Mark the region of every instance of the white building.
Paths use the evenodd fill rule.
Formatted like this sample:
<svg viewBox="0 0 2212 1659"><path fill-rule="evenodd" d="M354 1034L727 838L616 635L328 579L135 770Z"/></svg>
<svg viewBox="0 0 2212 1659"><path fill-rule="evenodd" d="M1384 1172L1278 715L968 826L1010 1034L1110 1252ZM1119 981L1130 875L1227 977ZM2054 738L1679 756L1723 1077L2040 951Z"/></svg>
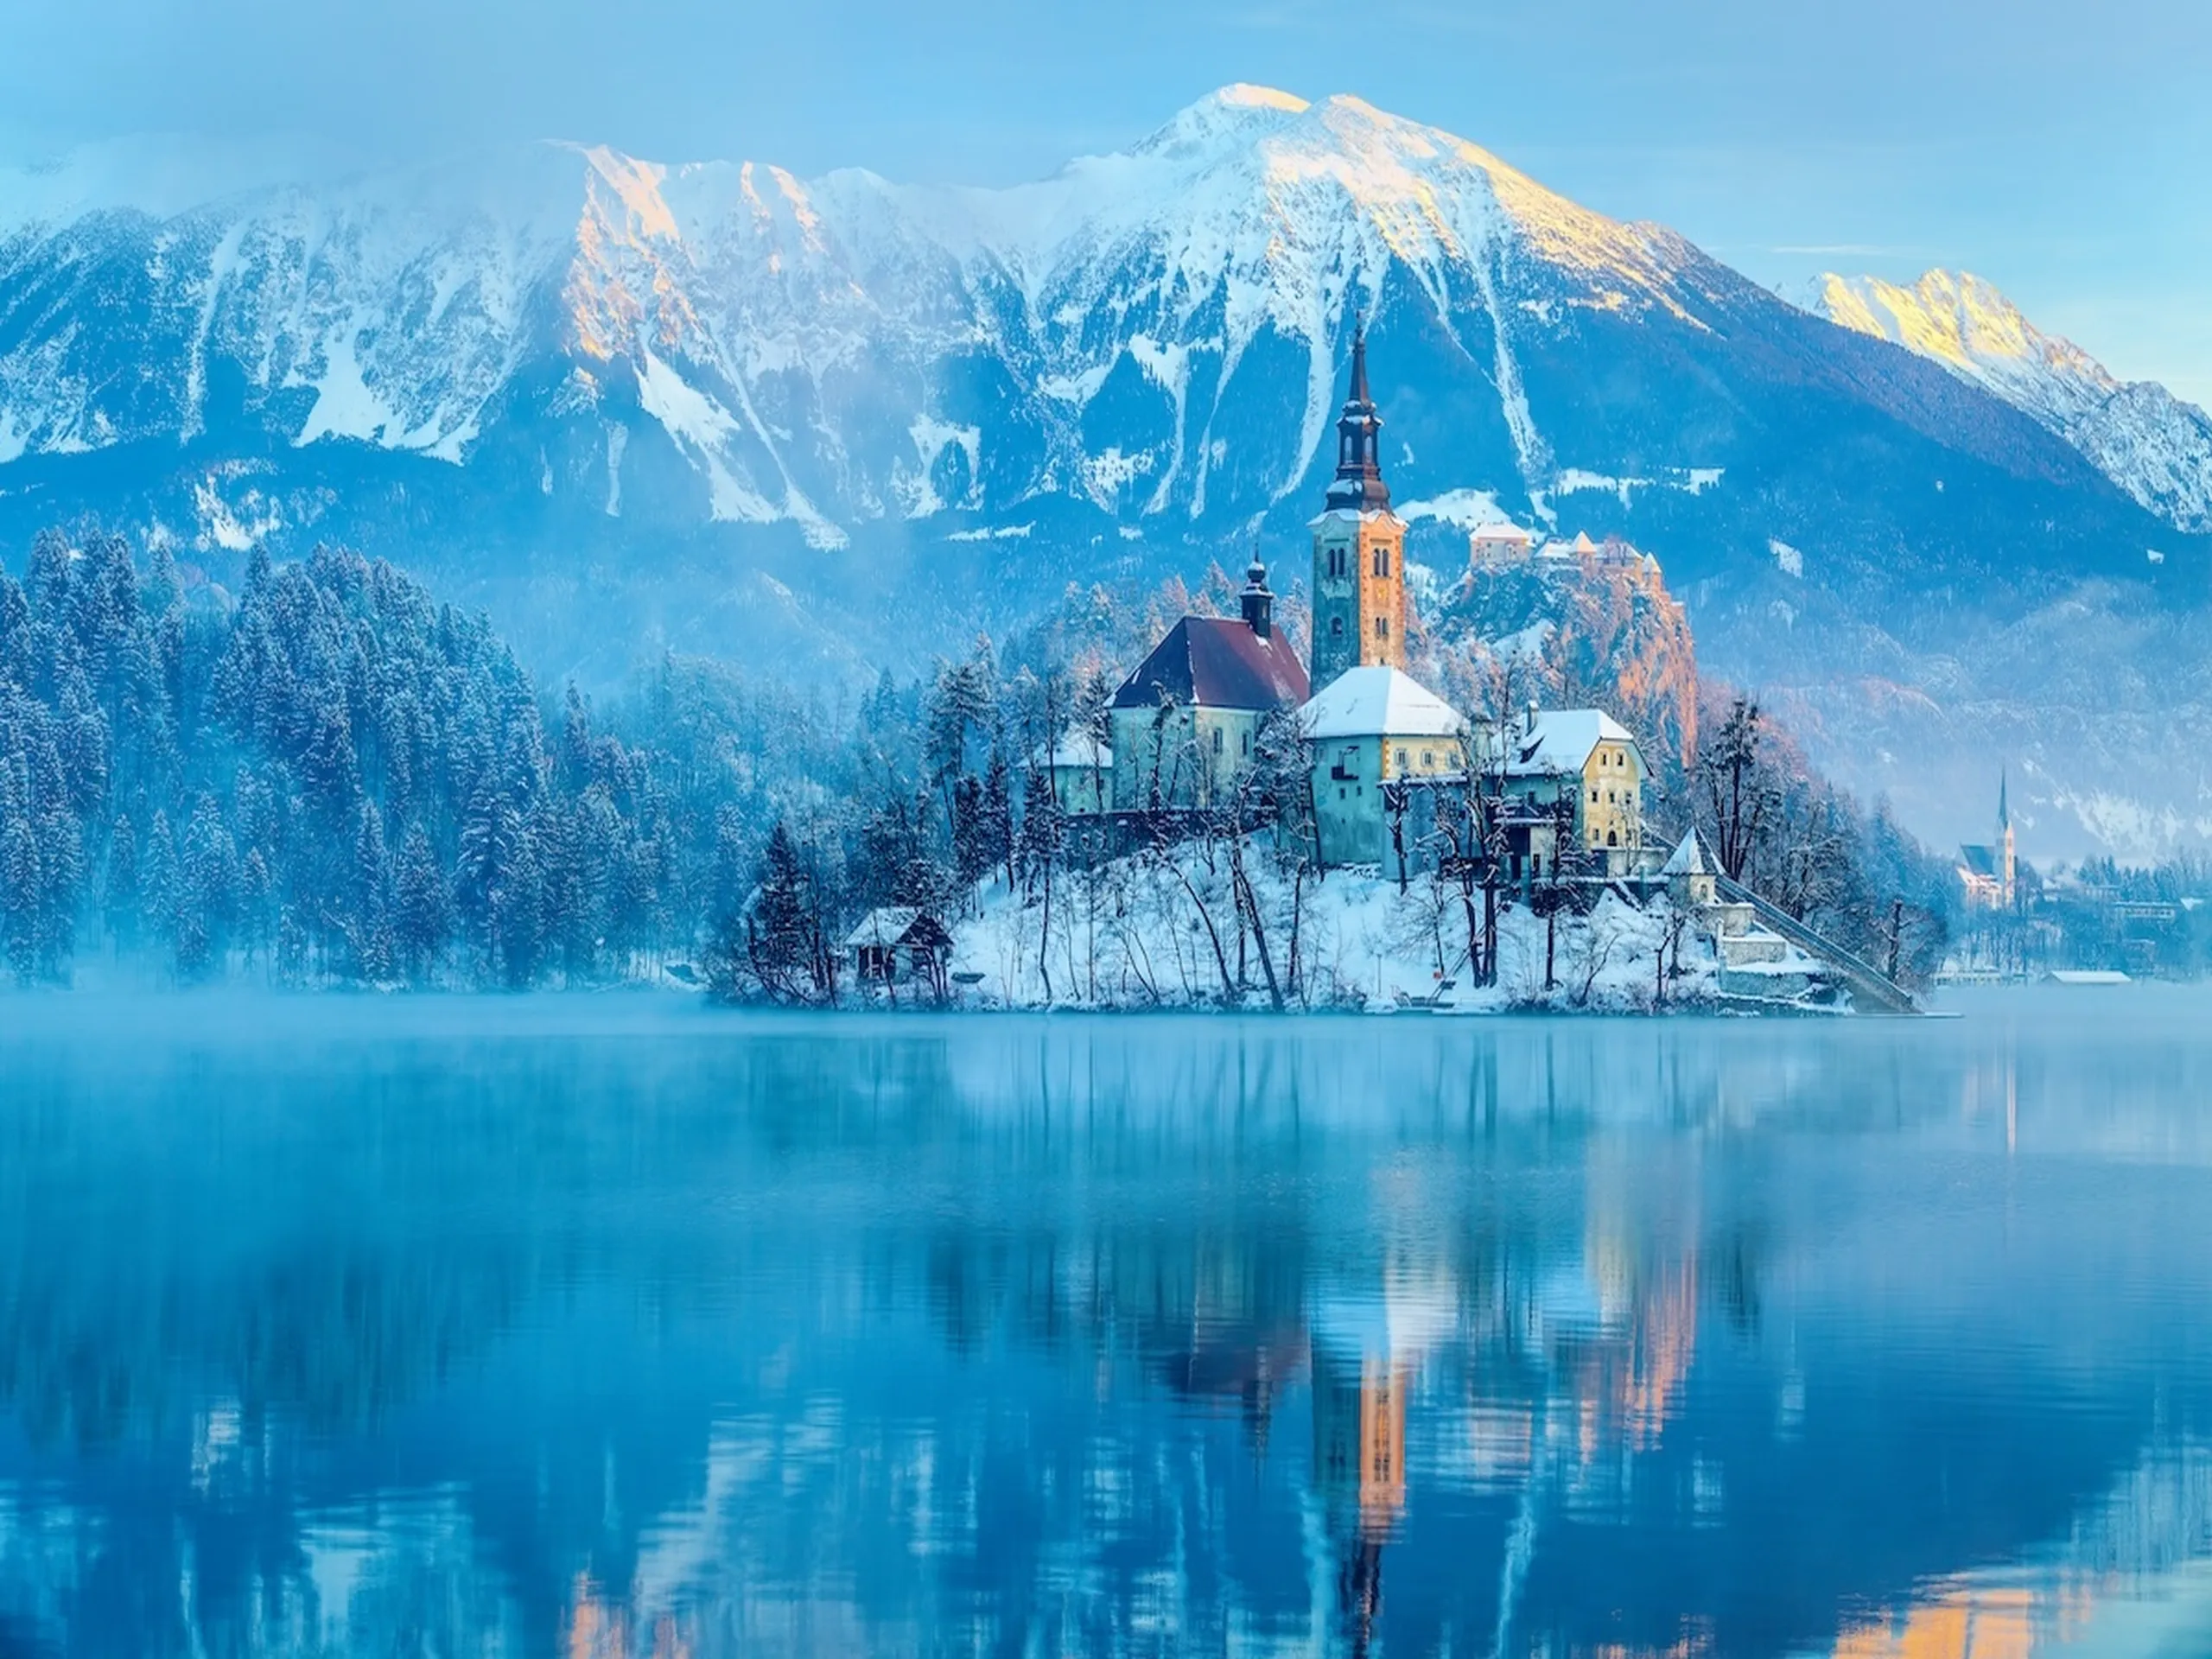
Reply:
<svg viewBox="0 0 2212 1659"><path fill-rule="evenodd" d="M1471 763L1469 728L1461 714L1402 671L1386 664L1349 668L1302 708L1300 728L1310 747L1319 860L1324 865L1383 864L1389 851L1389 826L1384 786L1396 780L1467 774Z"/></svg>
<svg viewBox="0 0 2212 1659"><path fill-rule="evenodd" d="M1534 542L1530 531L1509 523L1484 524L1472 531L1470 538L1470 564L1472 569L1495 568L1525 562L1531 555Z"/></svg>
<svg viewBox="0 0 2212 1659"><path fill-rule="evenodd" d="M1046 769L1061 810L1071 816L1092 816L1111 810L1114 760L1112 749L1089 731L1071 730L1049 749L1033 756L1032 766Z"/></svg>

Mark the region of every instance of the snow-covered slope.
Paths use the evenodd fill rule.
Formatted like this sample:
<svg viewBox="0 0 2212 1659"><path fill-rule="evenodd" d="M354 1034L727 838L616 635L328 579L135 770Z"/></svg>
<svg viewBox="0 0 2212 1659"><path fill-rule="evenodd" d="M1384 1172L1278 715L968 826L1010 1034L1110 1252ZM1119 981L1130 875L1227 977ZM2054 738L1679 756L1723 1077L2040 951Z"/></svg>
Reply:
<svg viewBox="0 0 2212 1659"><path fill-rule="evenodd" d="M161 213L137 205L174 192L99 196L41 178L0 188L0 461L195 436L233 416L293 446L346 438L457 461L469 458L498 400L540 359L566 370L537 393L542 411L652 422L696 473L709 517L740 521L795 520L832 545L855 523L1063 493L1110 512L1206 513L1233 442L1238 511L1280 499L1305 478L1333 408L1338 346L1354 308L1376 313L1408 288L1453 356L1495 385L1517 484L1539 495L1558 484L1552 445L1530 414L1513 336L1571 308L1685 317L1687 245L1578 208L1462 140L1342 97L1316 105L1266 89L1232 86L1192 106L1128 154L1079 160L1052 179L1007 191L915 189L852 171L810 185L761 163L663 167L601 149L552 146L317 193L265 188ZM1255 457L1241 418L1255 402L1274 414L1287 368L1300 394Z"/></svg>
<svg viewBox="0 0 2212 1659"><path fill-rule="evenodd" d="M2136 798L2196 752L2161 675L2060 677L2017 643L2063 617L2085 662L2140 664L2140 638L2212 638L2177 620L2212 591L2212 540L2173 529L2203 517L2203 475L2156 388L2107 388L2063 354L2000 382L1993 346L1916 355L1788 304L1667 230L1592 213L1454 135L1344 96L1317 101L1239 85L1205 97L1130 148L1009 190L911 187L856 170L804 181L766 162L671 165L556 143L315 187L268 184L261 158L227 156L200 170L117 154L0 184L0 549L86 512L170 545L217 582L234 577L250 549L347 540L491 611L511 639L549 671L610 679L664 641L784 671L860 677L1031 617L1071 584L1242 567L1257 543L1294 577L1334 453L1329 437L1356 318L1367 320L1388 477L1415 563L1446 583L1465 565L1466 527L1502 514L1543 532L1624 535L1662 558L1710 671L1800 693L1824 757L1859 784L1947 810L1955 772L1987 759L1986 708L2012 709L2073 798ZM2068 770L2092 711L2113 752Z"/></svg>
<svg viewBox="0 0 2212 1659"><path fill-rule="evenodd" d="M1974 275L1932 270L1910 288L1868 276L1824 276L1818 283L1816 312L1841 326L1903 346L2021 409L2071 443L2134 499L2185 531L2212 531L2212 417L2153 382L2122 383L2075 343L2037 328L1996 287Z"/></svg>

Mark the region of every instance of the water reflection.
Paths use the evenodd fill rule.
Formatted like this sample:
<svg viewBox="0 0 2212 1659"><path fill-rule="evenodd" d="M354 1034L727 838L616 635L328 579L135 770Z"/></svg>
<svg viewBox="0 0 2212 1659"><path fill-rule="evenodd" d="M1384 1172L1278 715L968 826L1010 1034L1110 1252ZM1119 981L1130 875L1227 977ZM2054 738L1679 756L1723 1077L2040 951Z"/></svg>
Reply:
<svg viewBox="0 0 2212 1659"><path fill-rule="evenodd" d="M533 1004L354 1009L265 1011L248 1034L149 1009L127 1046L48 1019L0 1040L0 1652L513 1652L651 1656L967 1649L1924 1655L2201 1651L2212 1548L2212 1155L2205 1002L2088 1003L1993 1000L1953 1026L1146 1021L789 1024Z"/></svg>

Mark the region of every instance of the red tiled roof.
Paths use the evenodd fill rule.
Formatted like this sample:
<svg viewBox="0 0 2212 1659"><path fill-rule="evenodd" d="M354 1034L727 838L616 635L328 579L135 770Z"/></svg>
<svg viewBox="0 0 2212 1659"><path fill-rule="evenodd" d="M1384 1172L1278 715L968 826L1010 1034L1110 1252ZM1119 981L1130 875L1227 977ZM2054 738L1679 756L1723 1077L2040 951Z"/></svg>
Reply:
<svg viewBox="0 0 2212 1659"><path fill-rule="evenodd" d="M1262 638L1243 620L1188 616L1181 620L1116 693L1116 708L1154 708L1166 701L1200 707L1265 711L1301 705L1311 694L1306 670L1279 629Z"/></svg>

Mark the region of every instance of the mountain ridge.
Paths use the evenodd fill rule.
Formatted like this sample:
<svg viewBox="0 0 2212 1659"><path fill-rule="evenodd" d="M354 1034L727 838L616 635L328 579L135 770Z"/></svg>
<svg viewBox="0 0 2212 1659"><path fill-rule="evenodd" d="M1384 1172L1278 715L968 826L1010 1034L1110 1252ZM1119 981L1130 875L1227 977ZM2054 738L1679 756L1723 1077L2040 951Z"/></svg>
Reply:
<svg viewBox="0 0 2212 1659"><path fill-rule="evenodd" d="M1386 424L1382 456L1415 560L1452 577L1471 524L1509 518L1540 531L1623 535L1662 556L1711 668L1805 709L1838 773L1941 832L1958 814L1955 773L1982 766L1996 708L2029 784L2089 842L2110 840L2062 802L2114 791L2146 822L2212 836L2212 794L2184 728L2131 670L2140 739L2078 768L2064 749L2134 639L2207 603L2212 542L2175 531L2044 418L1948 365L1789 304L1670 230L1594 214L1454 135L1344 96L1314 102L1241 86L1202 99L1131 148L1006 190L899 185L855 168L807 181L764 162L664 165L585 145L538 145L474 165L248 192L175 213L0 213L0 539L92 511L232 582L250 549L347 540L490 608L532 659L591 681L664 644L842 680L1016 619L1076 584L1239 565L1259 543L1294 566L1328 464L1325 442L1355 317L1367 320ZM2082 607L2079 683L2031 675L2018 642L2070 605ZM2139 800L2148 770L2180 793Z"/></svg>
<svg viewBox="0 0 2212 1659"><path fill-rule="evenodd" d="M1910 287L1872 277L1826 274L1817 280L1808 308L1844 327L1899 345L2019 408L2073 445L2131 496L2184 532L2212 531L2212 416L2153 381L2123 382L2071 340L2037 328L1995 285L1971 273L1932 269Z"/></svg>

